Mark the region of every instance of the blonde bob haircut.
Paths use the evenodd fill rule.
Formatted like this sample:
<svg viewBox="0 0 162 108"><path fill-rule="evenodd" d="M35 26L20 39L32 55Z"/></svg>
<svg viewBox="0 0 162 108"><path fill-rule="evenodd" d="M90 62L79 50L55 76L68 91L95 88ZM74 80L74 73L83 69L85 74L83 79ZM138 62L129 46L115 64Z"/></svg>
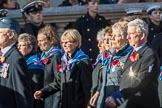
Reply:
<svg viewBox="0 0 162 108"><path fill-rule="evenodd" d="M65 40L69 40L71 42L77 42L78 44L78 48L82 47L81 46L81 43L82 39L81 34L75 29L69 29L67 30L63 33L61 37L61 41Z"/></svg>

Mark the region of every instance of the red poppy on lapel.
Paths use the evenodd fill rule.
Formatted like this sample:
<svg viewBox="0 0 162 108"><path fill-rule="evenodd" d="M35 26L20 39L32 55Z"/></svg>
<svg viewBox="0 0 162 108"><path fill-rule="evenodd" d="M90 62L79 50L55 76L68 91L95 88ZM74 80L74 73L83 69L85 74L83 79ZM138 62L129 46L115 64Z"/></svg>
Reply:
<svg viewBox="0 0 162 108"><path fill-rule="evenodd" d="M49 64L50 63L50 59L48 58L44 58L42 61L43 64Z"/></svg>
<svg viewBox="0 0 162 108"><path fill-rule="evenodd" d="M60 63L58 66L57 64L57 70L58 72L62 72L62 67Z"/></svg>
<svg viewBox="0 0 162 108"><path fill-rule="evenodd" d="M109 55L107 51L104 51L103 53L103 57L104 59L108 57Z"/></svg>
<svg viewBox="0 0 162 108"><path fill-rule="evenodd" d="M0 63L4 63L5 61L5 57L1 56L0 59Z"/></svg>
<svg viewBox="0 0 162 108"><path fill-rule="evenodd" d="M139 60L139 54L135 52L133 52L130 56L130 60L133 62L137 62L135 61Z"/></svg>
<svg viewBox="0 0 162 108"><path fill-rule="evenodd" d="M114 66L120 66L120 60L118 59L114 60L112 62L113 67Z"/></svg>

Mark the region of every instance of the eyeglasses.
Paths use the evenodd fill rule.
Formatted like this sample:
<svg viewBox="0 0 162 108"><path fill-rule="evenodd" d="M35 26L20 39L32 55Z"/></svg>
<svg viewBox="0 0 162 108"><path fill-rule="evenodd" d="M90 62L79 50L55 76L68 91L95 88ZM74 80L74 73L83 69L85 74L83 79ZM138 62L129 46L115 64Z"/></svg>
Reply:
<svg viewBox="0 0 162 108"><path fill-rule="evenodd" d="M17 47L21 47L30 46L28 44L18 44Z"/></svg>
<svg viewBox="0 0 162 108"><path fill-rule="evenodd" d="M73 43L75 42L67 41L65 42L61 42L61 45L66 44L68 45Z"/></svg>

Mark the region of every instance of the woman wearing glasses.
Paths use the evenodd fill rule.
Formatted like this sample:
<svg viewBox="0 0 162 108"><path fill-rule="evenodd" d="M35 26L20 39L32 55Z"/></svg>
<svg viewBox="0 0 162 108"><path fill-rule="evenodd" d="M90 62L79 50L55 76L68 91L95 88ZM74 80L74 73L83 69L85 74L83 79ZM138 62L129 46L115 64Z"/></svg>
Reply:
<svg viewBox="0 0 162 108"><path fill-rule="evenodd" d="M53 82L44 88L38 91L36 91L34 95L35 99L45 98L46 97L50 94L54 93L59 90L61 89L62 96L61 106L63 108L86 108L88 101L90 97L90 91L92 83L92 67L88 56L80 49L81 43L81 36L79 32L77 30L73 29L68 29L70 30L66 30L61 37L61 44L64 51L65 52L62 58L61 57L62 62L59 66L58 64L58 70L60 71L61 79L61 84Z"/></svg>

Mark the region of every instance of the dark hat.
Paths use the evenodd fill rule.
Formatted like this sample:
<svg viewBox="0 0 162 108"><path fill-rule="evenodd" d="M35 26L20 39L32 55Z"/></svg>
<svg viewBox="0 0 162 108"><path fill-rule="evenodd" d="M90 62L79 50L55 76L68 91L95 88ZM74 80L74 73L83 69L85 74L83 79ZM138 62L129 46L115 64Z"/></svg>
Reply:
<svg viewBox="0 0 162 108"><path fill-rule="evenodd" d="M43 7L42 6L44 2L42 1L33 1L27 4L22 8L23 12L26 12L28 14L30 12L38 11L42 11Z"/></svg>
<svg viewBox="0 0 162 108"><path fill-rule="evenodd" d="M92 2L100 2L100 0L86 0L85 3Z"/></svg>
<svg viewBox="0 0 162 108"><path fill-rule="evenodd" d="M15 19L6 17L1 17L0 20L0 28L7 28L15 30L15 31L18 35L20 32L20 25L19 24Z"/></svg>
<svg viewBox="0 0 162 108"><path fill-rule="evenodd" d="M158 4L153 4L155 5L150 5L146 10L147 13L150 14L153 12L151 11L158 10L162 11L161 6Z"/></svg>
<svg viewBox="0 0 162 108"><path fill-rule="evenodd" d="M142 9L136 8L130 8L125 10L127 15L129 16L136 15L141 15L142 13Z"/></svg>
<svg viewBox="0 0 162 108"><path fill-rule="evenodd" d="M8 10L6 9L0 9L0 17L6 17L6 16L8 12Z"/></svg>

